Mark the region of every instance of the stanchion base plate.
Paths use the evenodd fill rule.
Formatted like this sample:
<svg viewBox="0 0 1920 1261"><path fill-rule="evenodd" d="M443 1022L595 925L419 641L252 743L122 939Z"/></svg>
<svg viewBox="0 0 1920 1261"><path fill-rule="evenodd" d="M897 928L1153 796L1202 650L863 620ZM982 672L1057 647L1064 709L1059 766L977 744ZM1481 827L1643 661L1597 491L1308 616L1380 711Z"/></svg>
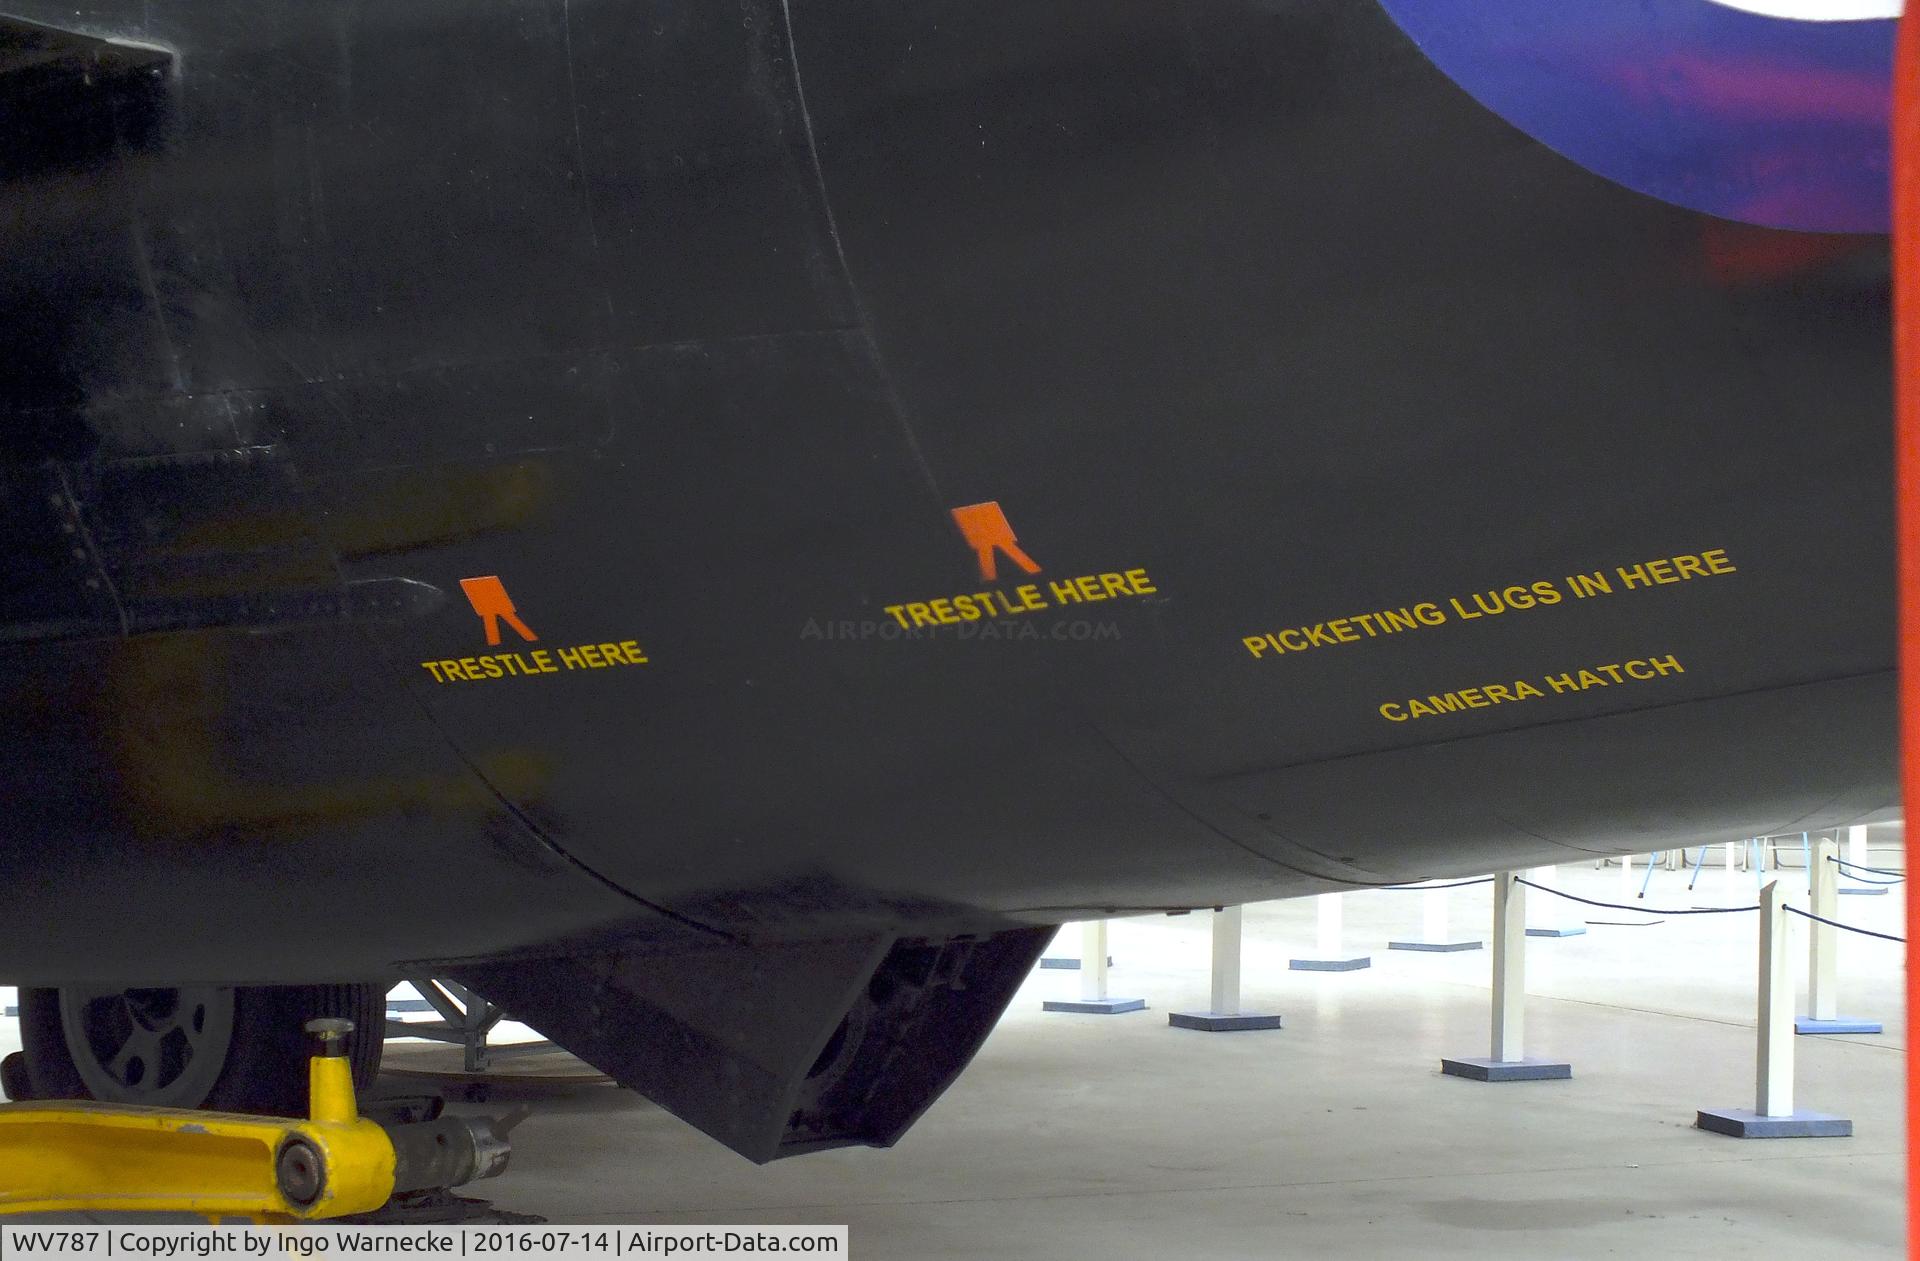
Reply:
<svg viewBox="0 0 1920 1261"><path fill-rule="evenodd" d="M1145 999L1128 999L1082 1000L1047 1000L1043 1002L1043 1011L1085 1014L1104 1014L1111 1015L1143 1010L1147 1007Z"/></svg>
<svg viewBox="0 0 1920 1261"><path fill-rule="evenodd" d="M1081 970L1082 962L1078 957L1043 957L1040 961L1038 966L1042 969L1051 970ZM1114 966L1113 958L1109 956L1107 960L1108 968Z"/></svg>
<svg viewBox="0 0 1920 1261"><path fill-rule="evenodd" d="M1459 952L1483 949L1484 942L1477 940L1448 942L1404 941L1390 941L1387 947L1391 950L1426 952Z"/></svg>
<svg viewBox="0 0 1920 1261"><path fill-rule="evenodd" d="M1443 1058L1440 1063L1443 1074L1479 1081L1495 1083L1513 1081L1556 1080L1571 1079L1571 1064L1530 1058L1514 1061L1501 1061L1488 1058L1473 1057L1456 1059Z"/></svg>
<svg viewBox="0 0 1920 1261"><path fill-rule="evenodd" d="M1586 935L1588 930L1582 925L1572 927L1530 927L1525 930L1525 936L1547 938L1564 938L1582 935Z"/></svg>
<svg viewBox="0 0 1920 1261"><path fill-rule="evenodd" d="M1789 1116L1767 1117L1745 1109L1699 1110L1696 1123L1698 1128L1739 1138L1851 1137L1853 1132L1852 1120L1826 1114L1798 1110Z"/></svg>
<svg viewBox="0 0 1920 1261"><path fill-rule="evenodd" d="M1281 1016L1272 1014L1251 1014L1179 1013L1169 1013L1168 1020L1171 1027L1211 1032L1251 1031L1279 1029L1282 1025Z"/></svg>
<svg viewBox="0 0 1920 1261"><path fill-rule="evenodd" d="M1371 956L1362 956L1348 959L1290 959L1289 970L1331 972L1345 972L1371 968Z"/></svg>
<svg viewBox="0 0 1920 1261"><path fill-rule="evenodd" d="M1795 1033L1805 1035L1855 1034L1879 1034L1885 1032L1882 1022L1843 1018L1820 1020L1809 1018L1800 1018L1795 1020Z"/></svg>

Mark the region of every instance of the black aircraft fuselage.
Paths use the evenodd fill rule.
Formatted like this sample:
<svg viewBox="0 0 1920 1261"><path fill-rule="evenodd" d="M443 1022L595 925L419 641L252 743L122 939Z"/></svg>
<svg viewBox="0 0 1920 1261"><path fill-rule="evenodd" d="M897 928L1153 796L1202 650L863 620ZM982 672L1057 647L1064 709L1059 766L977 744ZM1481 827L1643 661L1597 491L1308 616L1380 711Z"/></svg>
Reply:
<svg viewBox="0 0 1920 1261"><path fill-rule="evenodd" d="M1531 139L1458 88L1372 0L987 4L642 0L6 0L0 94L0 722L1 981L35 986L291 983L425 971L461 977L755 1158L897 1135L967 1056L1055 923L1117 912L1209 906L1844 824L1896 805L1886 242L1880 235L1800 233L1720 219L1623 188ZM722 1088L690 1064L731 1055L753 1065ZM951 1043L950 1063L901 1067L925 1043Z"/></svg>

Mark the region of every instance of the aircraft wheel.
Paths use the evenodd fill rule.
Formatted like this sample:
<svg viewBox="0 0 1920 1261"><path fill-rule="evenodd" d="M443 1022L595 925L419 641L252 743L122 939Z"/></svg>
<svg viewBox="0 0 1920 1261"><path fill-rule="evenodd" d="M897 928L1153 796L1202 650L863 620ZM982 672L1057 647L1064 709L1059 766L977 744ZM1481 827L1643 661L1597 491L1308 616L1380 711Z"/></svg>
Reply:
<svg viewBox="0 0 1920 1261"><path fill-rule="evenodd" d="M357 1090L366 1090L377 1076L384 1034L385 986L359 985L278 987L188 987L121 990L79 987L25 989L20 992L20 1022L27 1083L37 1099L93 1099L111 1103L283 1115L305 1115L308 1101L307 1061L312 1051L303 1025L318 1017L345 1017L356 1024L348 1045Z"/></svg>
<svg viewBox="0 0 1920 1261"><path fill-rule="evenodd" d="M0 1058L0 1093L4 1093L8 1101L20 1101L30 1098L32 1094L30 1081L26 1072L24 1056L17 1051Z"/></svg>

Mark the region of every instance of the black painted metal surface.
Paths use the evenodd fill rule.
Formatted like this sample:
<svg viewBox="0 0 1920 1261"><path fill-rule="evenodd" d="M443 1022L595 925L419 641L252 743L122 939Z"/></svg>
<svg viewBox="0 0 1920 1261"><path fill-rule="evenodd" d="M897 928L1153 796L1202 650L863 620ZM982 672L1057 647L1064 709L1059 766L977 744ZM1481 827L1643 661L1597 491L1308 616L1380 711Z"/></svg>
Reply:
<svg viewBox="0 0 1920 1261"><path fill-rule="evenodd" d="M261 3L7 0L7 13L145 50L134 76L56 84L60 109L0 107L0 472L1 976L23 982L290 982L571 949L969 932L1111 908L1197 906L1844 822L1893 804L1886 253L1881 237L1800 235L1712 219L1616 187L1519 134L1453 85L1372 4L1330 0L994 5L546 0ZM952 510L997 503L1007 547L964 537Z"/></svg>

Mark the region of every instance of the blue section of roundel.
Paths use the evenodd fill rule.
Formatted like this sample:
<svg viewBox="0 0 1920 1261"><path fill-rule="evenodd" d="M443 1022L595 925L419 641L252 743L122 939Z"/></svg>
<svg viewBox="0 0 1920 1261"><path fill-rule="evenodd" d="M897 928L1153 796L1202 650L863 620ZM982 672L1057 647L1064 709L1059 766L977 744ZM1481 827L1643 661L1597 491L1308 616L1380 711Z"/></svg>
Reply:
<svg viewBox="0 0 1920 1261"><path fill-rule="evenodd" d="M1833 232L1886 232L1889 225L1889 117L1895 20L1821 22L1760 16L1702 0L1380 0L1384 8L1437 66L1482 104L1544 144L1593 172L1629 188L1692 209L1764 226Z"/></svg>

